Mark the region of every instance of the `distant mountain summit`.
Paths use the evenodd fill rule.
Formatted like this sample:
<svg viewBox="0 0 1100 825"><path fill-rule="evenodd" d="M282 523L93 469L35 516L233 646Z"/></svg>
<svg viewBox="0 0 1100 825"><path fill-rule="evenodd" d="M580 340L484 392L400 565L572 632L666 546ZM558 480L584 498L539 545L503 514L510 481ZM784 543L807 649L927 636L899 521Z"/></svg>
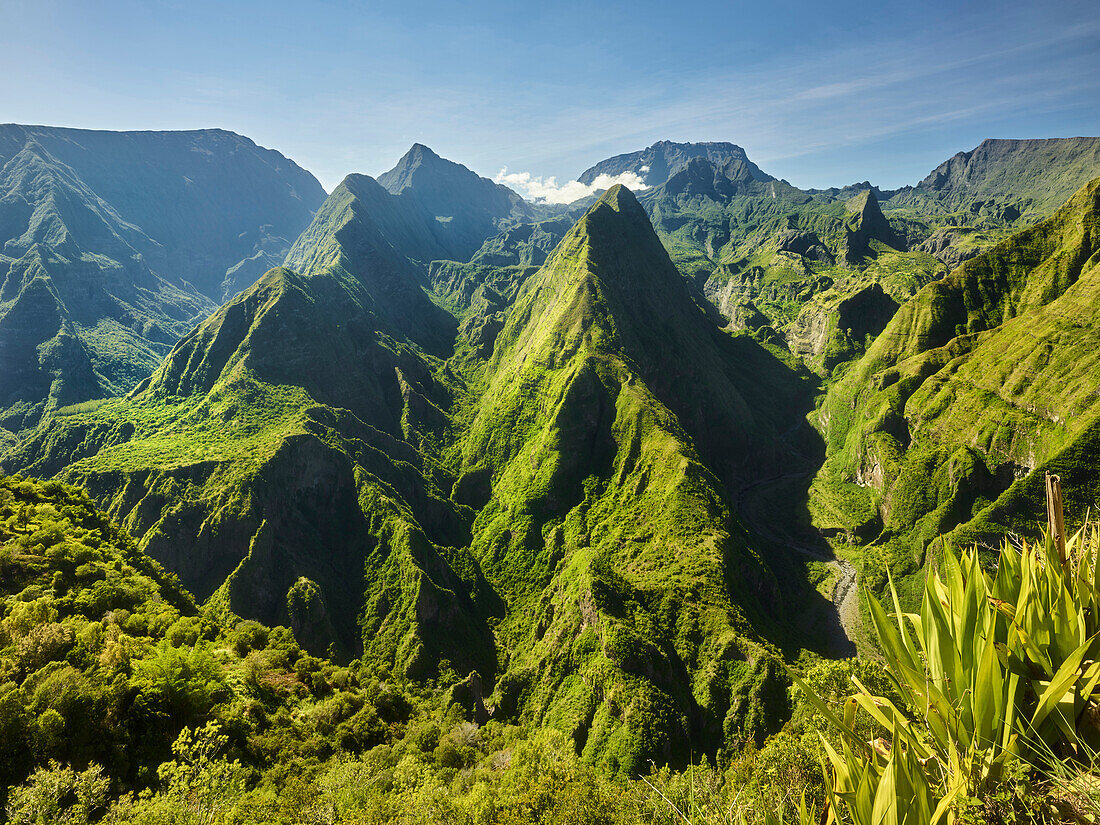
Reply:
<svg viewBox="0 0 1100 825"><path fill-rule="evenodd" d="M765 182L775 180L750 161L742 147L726 142L677 143L668 141L660 141L643 150L615 156L599 162L582 173L577 180L590 186L600 174L606 174L613 177L629 172L637 174L648 187L661 185L686 167L692 159L703 158L719 166L728 167L735 178L744 175L754 180Z"/></svg>
<svg viewBox="0 0 1100 825"><path fill-rule="evenodd" d="M934 201L949 211L965 209L986 214L996 213L1010 222L1028 211L1037 216L1046 216L1058 208L1082 185L1100 172L1100 136L1044 139L987 139L972 151L960 152L937 167L915 187L898 191L892 199L895 203L911 203L923 197Z"/></svg>
<svg viewBox="0 0 1100 825"><path fill-rule="evenodd" d="M424 145L418 143L413 145L392 170L378 176L377 182L392 194L416 200L438 223L437 234L448 251L447 257L467 261L488 237L496 234L502 221L509 219L531 219L531 208L520 195L507 187L480 176L463 165L444 159Z"/></svg>
<svg viewBox="0 0 1100 825"><path fill-rule="evenodd" d="M0 159L7 181L28 181L16 172L33 159L52 170L49 185L3 193L5 206L29 199L27 205L50 209L41 199L61 185L80 185L83 197L96 210L107 208L120 221L139 232L133 239L134 249L158 275L189 281L203 294L218 302L244 288L278 261L309 221L326 194L314 176L275 150L260 147L247 137L223 130L117 132L8 124L0 126ZM5 221L0 222L0 240L6 253L25 247L29 241L49 239ZM74 223L65 227L76 243L88 242L87 226L71 213ZM245 282L233 269L243 266L252 276Z"/></svg>

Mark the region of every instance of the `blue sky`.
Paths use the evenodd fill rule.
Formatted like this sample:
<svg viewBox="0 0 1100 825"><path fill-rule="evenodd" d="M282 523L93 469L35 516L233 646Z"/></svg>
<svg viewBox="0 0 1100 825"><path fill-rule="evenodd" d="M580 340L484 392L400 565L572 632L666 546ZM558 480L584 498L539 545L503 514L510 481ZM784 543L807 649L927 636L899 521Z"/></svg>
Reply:
<svg viewBox="0 0 1100 825"><path fill-rule="evenodd" d="M379 173L390 167L415 140L492 178L501 168L566 181L605 156L638 149L658 140L727 140L740 144L763 169L802 187L824 187L868 179L886 188L916 182L942 160L987 138L1100 135L1100 2L921 2L831 3L785 0L754 4L692 0L623 3L387 2L163 2L0 0L0 121L109 129L228 128L285 153L316 174L330 191L347 172Z"/></svg>

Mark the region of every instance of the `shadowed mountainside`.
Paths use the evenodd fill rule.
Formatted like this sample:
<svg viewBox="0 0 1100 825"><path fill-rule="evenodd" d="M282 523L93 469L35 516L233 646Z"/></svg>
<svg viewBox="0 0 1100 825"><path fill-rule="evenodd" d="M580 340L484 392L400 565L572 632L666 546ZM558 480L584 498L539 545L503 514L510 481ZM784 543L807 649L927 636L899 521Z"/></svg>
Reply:
<svg viewBox="0 0 1100 825"><path fill-rule="evenodd" d="M151 371L181 335L225 298L243 289L283 257L325 196L316 179L283 156L230 132L104 132L46 127L0 125L0 435L34 426L43 413L75 403L126 392Z"/></svg>

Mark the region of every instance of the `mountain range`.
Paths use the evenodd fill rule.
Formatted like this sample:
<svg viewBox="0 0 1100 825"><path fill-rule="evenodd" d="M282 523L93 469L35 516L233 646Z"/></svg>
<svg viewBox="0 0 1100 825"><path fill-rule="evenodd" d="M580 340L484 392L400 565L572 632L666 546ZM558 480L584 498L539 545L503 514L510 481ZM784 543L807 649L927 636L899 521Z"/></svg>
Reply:
<svg viewBox="0 0 1100 825"><path fill-rule="evenodd" d="M489 351L460 331L451 360L435 352L454 323L426 297L414 265L399 258L372 217L379 183L352 175L334 191L286 260L178 343L159 369L128 396L80 414L59 416L18 451L27 472L79 482L200 598L234 613L292 626L304 645L387 660L410 678L449 673L486 685L477 701L519 718L566 726L581 749L617 770L636 770L644 758L683 759L693 741L720 742L724 731L763 734L767 722L750 714L751 694L775 678L768 637L783 644L784 606L776 578L737 519L730 491L783 459L781 431L803 427L810 401L803 382L750 337L732 338L713 325L671 263L634 195L617 186L596 202L517 291ZM670 719L679 733L657 746Z"/></svg>
<svg viewBox="0 0 1100 825"><path fill-rule="evenodd" d="M218 130L190 132L106 132L3 124L0 128L0 437L35 426L45 411L126 392L148 374L187 330L282 259L326 195L316 179L283 156L238 135Z"/></svg>
<svg viewBox="0 0 1100 825"><path fill-rule="evenodd" d="M328 197L308 198L307 173L228 132L104 138L20 127L23 141L1 209L7 271L0 316L8 438L3 469L78 484L227 627L237 616L287 626L312 653L382 662L400 679L444 686L466 716L562 730L585 760L625 775L745 741L763 742L789 711L783 662L804 655L842 655L861 643L858 615L837 617L851 558L872 589L892 570L908 595L943 534L970 541L1034 521L1043 469L1054 468L1071 484L1070 517L1096 498L1093 297L1099 139L992 141L947 162L918 186L890 192L866 184L804 191L764 173L734 144L660 144L592 166L581 182L632 172L647 183L637 194L620 185L569 207L537 205L418 144L379 178L350 174ZM202 247L200 198L172 194L186 162L198 165L183 191L217 194L242 227L259 217L231 200L253 191L228 174L220 189L198 172L222 164L247 168L265 158L266 207L299 229L241 235L174 272L190 242ZM88 330L122 324L110 308L141 289L151 313L191 307L138 358L133 337L99 342ZM145 160L147 189L126 189L104 171L125 142L164 140L165 162ZM141 213L135 191L161 192L172 207Z"/></svg>

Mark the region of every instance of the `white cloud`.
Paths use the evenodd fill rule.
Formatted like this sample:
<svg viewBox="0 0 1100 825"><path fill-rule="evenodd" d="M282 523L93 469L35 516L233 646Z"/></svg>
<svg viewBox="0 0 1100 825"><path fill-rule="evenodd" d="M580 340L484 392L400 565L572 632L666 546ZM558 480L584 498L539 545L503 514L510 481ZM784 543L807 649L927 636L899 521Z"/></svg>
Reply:
<svg viewBox="0 0 1100 825"><path fill-rule="evenodd" d="M641 177L632 171L613 176L606 174L599 174L591 184L583 184L575 179L559 185L555 176L544 177L534 176L527 172L509 172L503 167L494 178L495 182L514 188L528 200L545 203L566 204L610 188L617 184L621 184L632 190L639 191L648 188ZM649 170L643 167L643 172Z"/></svg>

